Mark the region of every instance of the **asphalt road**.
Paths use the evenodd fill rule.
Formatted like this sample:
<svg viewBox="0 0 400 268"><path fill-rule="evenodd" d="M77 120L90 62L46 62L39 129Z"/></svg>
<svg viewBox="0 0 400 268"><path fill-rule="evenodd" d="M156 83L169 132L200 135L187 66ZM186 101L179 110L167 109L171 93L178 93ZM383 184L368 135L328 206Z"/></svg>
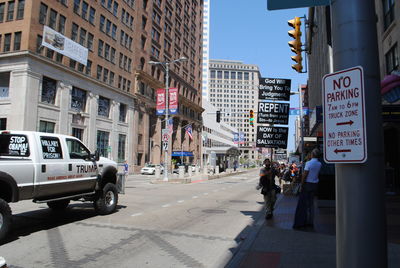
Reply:
<svg viewBox="0 0 400 268"><path fill-rule="evenodd" d="M263 211L262 197L255 188L258 179L257 171L249 173L189 184L151 184L152 176L130 176L126 185L126 195L120 195L118 212L107 216L98 216L94 211L92 204L73 202L64 213L54 213L43 204L38 205L28 201L11 204L14 216L13 231L7 241L0 246L0 256L5 258L9 267L39 268L52 267L62 268L82 267L224 267L235 255L244 243L250 239L255 227L254 222L264 216Z"/></svg>

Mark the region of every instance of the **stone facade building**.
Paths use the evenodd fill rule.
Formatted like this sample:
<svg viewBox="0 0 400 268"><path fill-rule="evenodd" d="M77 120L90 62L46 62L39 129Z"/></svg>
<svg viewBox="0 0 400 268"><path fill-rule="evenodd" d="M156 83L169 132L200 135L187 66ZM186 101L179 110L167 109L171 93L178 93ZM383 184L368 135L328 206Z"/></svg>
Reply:
<svg viewBox="0 0 400 268"><path fill-rule="evenodd" d="M202 32L203 0L99 0L95 1L75 0L0 0L0 129L33 130L74 135L84 141L91 150L98 149L101 154L119 162L128 161L132 171L137 170L147 162L159 163L162 158L161 141L161 130L164 126L163 116L157 116L155 111L156 89L165 87L165 71L161 65L149 65L149 61L164 62L186 57L188 61L171 64L169 87L177 88L179 93L179 113L174 116L172 150L190 151L194 159L201 159L200 146L203 108L201 104ZM57 33L62 38L68 38L88 50L86 65L42 45L45 25ZM181 126L191 123L193 127L193 140L186 139Z"/></svg>

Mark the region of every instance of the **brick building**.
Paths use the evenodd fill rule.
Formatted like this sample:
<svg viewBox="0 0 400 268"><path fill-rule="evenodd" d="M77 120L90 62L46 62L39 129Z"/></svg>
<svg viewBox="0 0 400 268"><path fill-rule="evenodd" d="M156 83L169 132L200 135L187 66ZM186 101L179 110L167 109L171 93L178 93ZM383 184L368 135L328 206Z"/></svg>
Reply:
<svg viewBox="0 0 400 268"><path fill-rule="evenodd" d="M163 116L156 116L155 107L156 90L165 86L165 71L161 65L149 65L149 61L169 61L185 56L189 61L171 64L169 86L179 89L179 113L174 116L174 128L172 150L180 151L184 149L194 156L187 161L195 161L201 158L199 143L202 125L201 114L203 110L201 105L202 31L203 2L199 0L91 0L39 0L35 1L15 0L0 1L0 129L31 130L54 132L73 135L82 139L91 150L98 149L102 154L120 162L126 160L135 171L147 162L159 163L162 158L161 143L161 130L164 126ZM42 45L45 25L56 32L59 37L72 40L73 45L80 45L87 50L87 61L81 62ZM193 140L189 140L181 126L193 124Z"/></svg>

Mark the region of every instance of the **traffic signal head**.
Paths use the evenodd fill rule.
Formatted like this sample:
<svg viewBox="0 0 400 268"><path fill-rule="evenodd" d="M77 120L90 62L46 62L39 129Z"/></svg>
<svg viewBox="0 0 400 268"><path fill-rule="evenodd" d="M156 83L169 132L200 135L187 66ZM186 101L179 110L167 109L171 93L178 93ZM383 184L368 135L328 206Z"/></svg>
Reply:
<svg viewBox="0 0 400 268"><path fill-rule="evenodd" d="M289 41L288 43L291 48L291 51L295 53L297 55L291 57L293 61L294 61L298 64L292 65L293 69L300 73L301 73L303 68L302 63L302 57L301 55L302 51L302 47L301 36L302 34L300 30L301 22L300 18L299 17L295 17L294 19L288 21L288 25L294 29L289 31L288 32L289 36L293 38L294 40Z"/></svg>
<svg viewBox="0 0 400 268"><path fill-rule="evenodd" d="M222 112L218 111L216 113L216 122L219 123L221 119L221 113Z"/></svg>
<svg viewBox="0 0 400 268"><path fill-rule="evenodd" d="M249 120L250 126L254 126L254 111L252 110L250 110L249 116Z"/></svg>

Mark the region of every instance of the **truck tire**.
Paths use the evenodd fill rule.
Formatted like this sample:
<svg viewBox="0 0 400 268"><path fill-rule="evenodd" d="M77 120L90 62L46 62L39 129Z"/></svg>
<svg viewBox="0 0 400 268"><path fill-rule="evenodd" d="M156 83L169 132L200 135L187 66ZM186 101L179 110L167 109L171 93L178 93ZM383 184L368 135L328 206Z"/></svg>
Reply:
<svg viewBox="0 0 400 268"><path fill-rule="evenodd" d="M47 202L48 207L53 210L65 210L68 206L70 202L70 200L66 199L64 200L53 201Z"/></svg>
<svg viewBox="0 0 400 268"><path fill-rule="evenodd" d="M116 209L118 201L118 191L116 185L112 183L108 183L103 187L102 191L99 191L96 195L94 203L94 207L97 212L101 215L107 215L113 213Z"/></svg>
<svg viewBox="0 0 400 268"><path fill-rule="evenodd" d="M2 241L6 236L9 231L11 226L11 222L12 216L11 210L8 204L5 200L1 199L0 200L0 241Z"/></svg>

